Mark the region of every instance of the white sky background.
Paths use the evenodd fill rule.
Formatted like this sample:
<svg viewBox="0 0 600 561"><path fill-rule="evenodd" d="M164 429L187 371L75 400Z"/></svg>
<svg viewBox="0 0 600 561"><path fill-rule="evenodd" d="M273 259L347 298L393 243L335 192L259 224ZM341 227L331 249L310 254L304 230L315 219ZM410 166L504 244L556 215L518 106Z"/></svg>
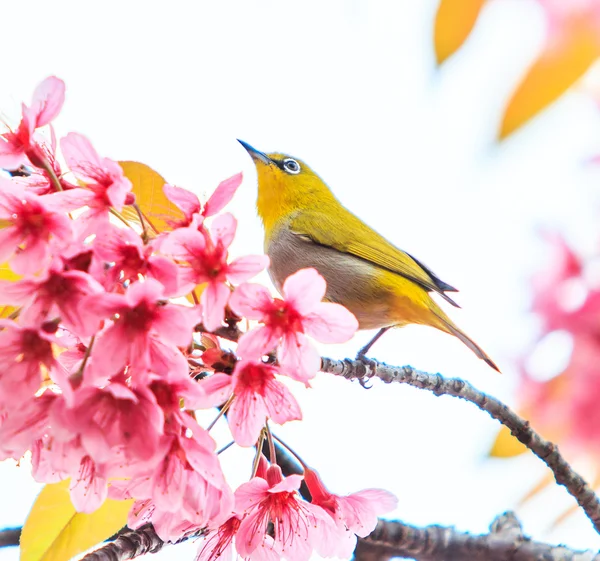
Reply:
<svg viewBox="0 0 600 561"><path fill-rule="evenodd" d="M581 163L600 148L600 117L590 98L573 92L500 147L493 141L504 101L541 45L544 29L542 14L531 0L500 0L489 5L467 46L437 73L433 63L432 30L436 1L321 1L121 2L106 0L100 3L55 1L6 2L3 7L0 107L5 115L18 120L20 100L28 101L37 82L53 73L67 82L67 102L55 125L60 136L72 131L87 134L101 155L146 162L172 182L200 193L210 193L220 180L242 170L246 178L230 208L241 222L233 254L262 252L262 230L255 213L256 177L252 161L234 138L241 138L264 151L284 151L307 161L350 209L396 244L431 266L444 280L462 289L457 298L464 310L449 310L453 318L497 360L505 375L498 376L456 340L431 329L412 327L390 333L374 347L372 355L384 361L466 378L483 390L514 404L515 374L511 360L534 336L535 322L526 315L529 277L545 260L536 230L541 224L570 225L570 234L587 241L599 208L589 203L597 189L599 173ZM320 374L311 390L296 389L306 420L276 430L321 473L330 490L345 493L367 487L382 486L396 493L401 503L394 516L415 524L439 523L483 533L495 515L515 506L517 499L547 472L533 456L503 462L484 459L499 425L470 404L401 386L374 385L371 390ZM530 536L580 548L600 548L600 540L582 513L550 532L548 525L554 515L574 503L564 490L556 488L518 512ZM0 462L0 527L21 525L38 489L25 470ZM228 469L237 484L249 471L250 454L227 451ZM322 349L328 356L353 356L372 334L361 333L349 345ZM196 546L188 544L161 552L155 559L190 558ZM3 549L0 560L17 559L17 551ZM216 434L225 443L228 435L223 425ZM235 471L241 457L249 467Z"/></svg>

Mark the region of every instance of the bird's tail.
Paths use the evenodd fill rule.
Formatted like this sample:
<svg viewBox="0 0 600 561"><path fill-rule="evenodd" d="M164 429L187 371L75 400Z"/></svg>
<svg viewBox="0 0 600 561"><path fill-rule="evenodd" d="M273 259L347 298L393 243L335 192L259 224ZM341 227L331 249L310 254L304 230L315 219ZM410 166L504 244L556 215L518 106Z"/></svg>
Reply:
<svg viewBox="0 0 600 561"><path fill-rule="evenodd" d="M444 331L455 336L469 348L479 358L486 362L493 369L500 373L501 371L491 358L468 336L451 322L446 316L434 312L441 324L440 328Z"/></svg>

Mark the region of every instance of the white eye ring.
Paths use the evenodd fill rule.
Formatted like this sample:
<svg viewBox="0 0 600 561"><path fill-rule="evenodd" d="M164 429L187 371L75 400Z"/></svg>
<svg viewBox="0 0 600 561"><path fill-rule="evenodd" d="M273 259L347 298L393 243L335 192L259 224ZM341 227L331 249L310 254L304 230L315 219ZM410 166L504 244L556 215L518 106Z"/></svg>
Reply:
<svg viewBox="0 0 600 561"><path fill-rule="evenodd" d="M291 174L296 174L300 173L301 169L300 166L297 161L291 158L288 158L283 161L283 167L285 171Z"/></svg>

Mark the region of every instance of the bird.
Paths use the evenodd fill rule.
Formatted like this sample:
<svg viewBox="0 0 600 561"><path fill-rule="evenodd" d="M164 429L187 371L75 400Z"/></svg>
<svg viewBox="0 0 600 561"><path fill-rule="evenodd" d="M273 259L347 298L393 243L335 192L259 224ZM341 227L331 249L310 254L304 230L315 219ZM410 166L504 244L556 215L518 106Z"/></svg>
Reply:
<svg viewBox="0 0 600 561"><path fill-rule="evenodd" d="M288 276L301 269L311 267L317 270L327 282L325 300L343 305L356 316L360 329L379 329L378 333L359 351L357 358L364 358L372 346L388 329L413 324L430 326L456 337L489 366L500 373L498 366L471 338L458 328L432 297L434 293L453 306L460 307L448 294L458 290L442 280L430 269L410 254L399 249L342 205L322 179L303 160L281 153L265 153L238 139L254 161L258 180L257 212L264 226L264 249L270 260L269 274L277 290L281 293L283 283Z"/></svg>

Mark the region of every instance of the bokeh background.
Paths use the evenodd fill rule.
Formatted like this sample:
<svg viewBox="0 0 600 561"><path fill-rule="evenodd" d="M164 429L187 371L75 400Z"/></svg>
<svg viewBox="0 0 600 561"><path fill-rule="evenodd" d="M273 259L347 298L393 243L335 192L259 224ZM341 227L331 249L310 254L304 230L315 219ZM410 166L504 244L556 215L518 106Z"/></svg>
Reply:
<svg viewBox="0 0 600 561"><path fill-rule="evenodd" d="M319 173L345 205L398 246L417 256L446 281L460 288L461 310L451 310L452 317L499 363L504 375L496 375L456 340L427 328L409 327L389 333L371 352L380 360L467 379L481 389L519 408L521 391L519 365L527 363L534 374L547 378L559 372L569 359L569 341L559 337L530 358L530 351L540 332L540 319L531 313L532 277L553 265L543 233L558 231L589 251L596 250L600 172L591 160L600 150L600 112L595 98L598 70L594 67L538 116L499 141L505 107L529 68L560 32L540 0L487 0L465 44L439 66L433 31L439 0L223 1L157 1L49 2L28 0L3 4L0 108L4 121L18 123L21 100L28 101L36 84L52 73L67 83L67 102L55 123L59 136L74 130L88 135L101 155L147 163L172 182L205 195L221 180L241 170L246 178L229 208L240 221L233 254L262 252L262 229L255 212L256 176L251 159L235 139L240 138L265 151L282 151L303 159ZM600 538L582 513L560 518L575 502L563 489L550 485L525 502L521 499L547 475L545 466L529 453L510 458L489 457L500 426L470 404L405 387L375 383L370 390L321 373L309 391L295 388L306 418L276 431L316 468L333 491L343 493L374 486L387 488L399 496L399 509L390 515L416 525L441 524L483 533L496 515L515 507L528 536L581 549L600 548ZM21 525L40 487L29 478L27 458L19 466L10 461L0 463L0 528ZM238 483L248 476L250 457L245 451L226 451L230 477ZM322 348L324 355L352 357L373 333L361 333L348 345ZM188 543L158 554L155 559L192 558L197 545ZM595 473L589 457L569 457L583 473ZM0 560L19 558L15 548L0 550ZM579 0L571 5L597 11L597 2ZM217 427L217 436L227 443L225 425Z"/></svg>

